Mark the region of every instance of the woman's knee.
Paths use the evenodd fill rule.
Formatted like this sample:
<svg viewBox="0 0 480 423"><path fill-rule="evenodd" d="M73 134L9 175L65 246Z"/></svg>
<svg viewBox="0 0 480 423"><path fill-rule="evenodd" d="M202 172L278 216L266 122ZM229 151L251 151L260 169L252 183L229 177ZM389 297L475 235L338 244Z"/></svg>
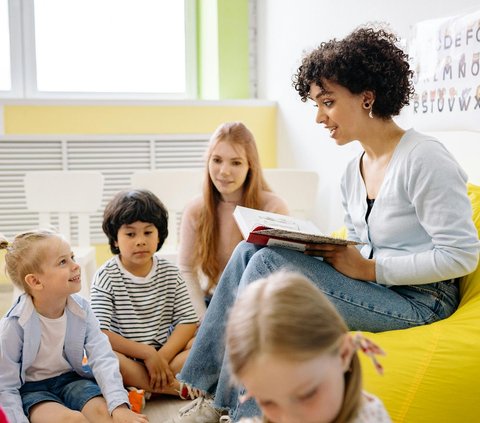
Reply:
<svg viewBox="0 0 480 423"><path fill-rule="evenodd" d="M233 252L231 258L232 259L240 260L246 263L250 260L252 256L256 254L258 251L263 249L262 247L245 241L241 241L236 247Z"/></svg>
<svg viewBox="0 0 480 423"><path fill-rule="evenodd" d="M243 279L248 283L267 276L289 264L281 256L276 249L270 248L261 248L255 252L250 259L244 273Z"/></svg>
<svg viewBox="0 0 480 423"><path fill-rule="evenodd" d="M250 264L251 259L263 249L263 248L254 244L241 241L236 247L230 258L226 267L220 279L217 289L227 285L238 284L242 276Z"/></svg>
<svg viewBox="0 0 480 423"><path fill-rule="evenodd" d="M297 251L278 247L269 247L257 250L250 260L242 278L244 283L249 283L253 281L267 276L270 274L280 270L296 271L302 273L314 280L317 272L324 273L325 263L312 257L303 254Z"/></svg>

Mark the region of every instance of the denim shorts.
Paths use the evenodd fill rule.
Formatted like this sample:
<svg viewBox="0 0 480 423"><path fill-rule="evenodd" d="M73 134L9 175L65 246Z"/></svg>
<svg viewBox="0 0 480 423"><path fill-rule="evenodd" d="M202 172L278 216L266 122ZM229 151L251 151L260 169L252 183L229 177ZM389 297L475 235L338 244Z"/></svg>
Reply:
<svg viewBox="0 0 480 423"><path fill-rule="evenodd" d="M81 411L86 403L93 398L102 395L99 387L95 380L85 378L72 371L58 376L39 381L27 382L20 388L20 393L22 400L24 413L28 418L31 407L41 402L49 401L59 403L72 410Z"/></svg>

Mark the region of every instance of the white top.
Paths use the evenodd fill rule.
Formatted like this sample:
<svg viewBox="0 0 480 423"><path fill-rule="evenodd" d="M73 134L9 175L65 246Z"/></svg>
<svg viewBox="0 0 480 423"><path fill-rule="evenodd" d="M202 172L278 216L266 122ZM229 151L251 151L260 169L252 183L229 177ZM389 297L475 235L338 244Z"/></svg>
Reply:
<svg viewBox="0 0 480 423"><path fill-rule="evenodd" d="M166 342L172 328L178 324L188 324L197 323L198 319L193 308L185 283L181 277L178 268L166 260L154 255L151 272L144 278L136 277L124 269L118 256L115 256L104 264L95 275L91 291L91 306L100 323L101 329L114 332L128 339L150 345L156 348L163 346Z"/></svg>
<svg viewBox="0 0 480 423"><path fill-rule="evenodd" d="M382 402L375 396L364 391L362 393L362 402L356 416L347 423L391 423L391 420ZM253 417L249 418L241 418L238 423L260 423L267 421L259 417ZM219 420L226 423L230 423L231 419L225 416L224 420Z"/></svg>
<svg viewBox="0 0 480 423"><path fill-rule="evenodd" d="M368 225L365 220L367 191L360 171L361 154L349 163L341 183L343 203L346 212L345 223L348 230L348 238L366 243L361 249L362 256L368 258L373 248L373 257L376 261L376 279L379 284L392 285L424 284L457 278L475 270L478 260L479 244L477 232L472 220L472 210L466 189L467 175L443 145L435 139L410 129L403 136L397 146L386 170L384 179L368 219Z"/></svg>
<svg viewBox="0 0 480 423"><path fill-rule="evenodd" d="M67 324L67 317L65 312L61 317L56 319L51 319L39 314L38 314L41 330L41 340L38 352L32 364L25 371L25 378L26 382L43 380L49 378L55 377L72 370L72 366L68 362L65 357L64 350L65 336Z"/></svg>
<svg viewBox="0 0 480 423"><path fill-rule="evenodd" d="M375 396L364 391L362 393L363 401L357 415L350 423L391 423L391 420L382 402Z"/></svg>

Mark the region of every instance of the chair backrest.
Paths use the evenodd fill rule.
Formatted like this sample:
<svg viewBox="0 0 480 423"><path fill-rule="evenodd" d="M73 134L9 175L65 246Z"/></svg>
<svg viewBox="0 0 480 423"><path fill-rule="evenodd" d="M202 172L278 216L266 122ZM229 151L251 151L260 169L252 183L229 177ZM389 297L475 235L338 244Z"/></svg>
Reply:
<svg viewBox="0 0 480 423"><path fill-rule="evenodd" d="M181 218L185 205L196 196L201 194L204 169L199 167L198 169L161 169L149 171L138 171L133 173L131 179L131 184L132 188L138 188L147 189L152 192L160 199L167 209L169 213L169 235L162 249L169 248L174 250L178 250L179 230Z"/></svg>
<svg viewBox="0 0 480 423"><path fill-rule="evenodd" d="M264 176L273 191L284 199L287 203L291 215L300 218L310 218L313 213L318 185L318 175L315 171L310 171L294 169L289 169L276 168L272 169L264 169Z"/></svg>
<svg viewBox="0 0 480 423"><path fill-rule="evenodd" d="M39 226L51 225L53 215L58 215L58 229L71 243L71 216L76 215L78 219L78 246L90 246L90 228L89 215L97 211L101 206L104 179L101 172L93 171L33 171L26 172L24 183L27 207L30 211L39 212Z"/></svg>

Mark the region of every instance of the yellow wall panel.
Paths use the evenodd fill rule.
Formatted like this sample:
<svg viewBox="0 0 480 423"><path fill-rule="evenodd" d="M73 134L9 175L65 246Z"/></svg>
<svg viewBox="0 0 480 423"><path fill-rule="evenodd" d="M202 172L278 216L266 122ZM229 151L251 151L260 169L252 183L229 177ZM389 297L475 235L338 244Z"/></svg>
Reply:
<svg viewBox="0 0 480 423"><path fill-rule="evenodd" d="M238 120L244 122L252 131L256 138L263 167L276 167L276 105L256 106L231 106L219 105L207 106L203 105L195 106L104 106L78 105L5 105L4 110L4 127L5 135L79 134L165 134L210 133L223 121Z"/></svg>

